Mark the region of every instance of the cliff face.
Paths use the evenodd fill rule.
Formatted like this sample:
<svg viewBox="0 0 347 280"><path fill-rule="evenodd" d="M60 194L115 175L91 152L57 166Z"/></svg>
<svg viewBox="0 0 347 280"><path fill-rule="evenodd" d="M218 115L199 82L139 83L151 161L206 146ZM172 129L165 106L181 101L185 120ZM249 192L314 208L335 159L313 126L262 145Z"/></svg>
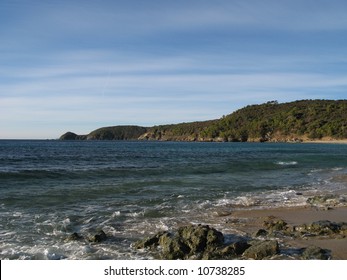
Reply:
<svg viewBox="0 0 347 280"><path fill-rule="evenodd" d="M59 138L63 140L140 140L173 141L224 141L247 142L298 142L307 140L332 139L347 139L347 100L302 100L293 102L280 104L274 101L259 105L253 105L245 107L217 120L156 126L147 128L138 126L117 126L100 128L86 135L78 135L71 132L66 133Z"/></svg>

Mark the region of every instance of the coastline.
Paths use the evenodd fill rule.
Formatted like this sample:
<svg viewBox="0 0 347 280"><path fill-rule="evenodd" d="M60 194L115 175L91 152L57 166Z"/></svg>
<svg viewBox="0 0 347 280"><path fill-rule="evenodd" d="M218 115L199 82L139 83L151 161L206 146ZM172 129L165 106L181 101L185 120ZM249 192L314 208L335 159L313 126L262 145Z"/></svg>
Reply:
<svg viewBox="0 0 347 280"><path fill-rule="evenodd" d="M264 222L269 218L277 220L284 220L289 228L294 228L304 224L308 224L319 221L329 221L335 223L347 222L347 205L343 206L339 206L329 210L323 210L310 206L301 206L286 208L260 209L243 209L233 212L230 226L250 236L254 235L257 230L264 228ZM317 246L330 251L332 260L347 260L347 244L346 235L337 237L334 235L323 235L321 236L309 236L302 238L298 238L291 236L281 236L280 239L284 246L298 249L310 246Z"/></svg>
<svg viewBox="0 0 347 280"><path fill-rule="evenodd" d="M320 144L347 144L347 139L335 140L330 140L332 139L326 140L322 139L324 140L305 140L301 143L305 143Z"/></svg>

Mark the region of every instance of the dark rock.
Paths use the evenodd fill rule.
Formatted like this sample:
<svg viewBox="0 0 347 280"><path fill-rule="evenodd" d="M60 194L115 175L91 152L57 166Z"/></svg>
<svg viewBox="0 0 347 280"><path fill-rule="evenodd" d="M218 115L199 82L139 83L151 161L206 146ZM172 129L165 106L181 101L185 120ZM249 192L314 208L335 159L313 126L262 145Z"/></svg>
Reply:
<svg viewBox="0 0 347 280"><path fill-rule="evenodd" d="M168 260L183 259L187 258L187 256L189 256L191 252L191 250L187 244L186 244L178 237L177 236L173 238L167 237L166 236L162 238L161 237L160 244L162 248L161 258L164 259Z"/></svg>
<svg viewBox="0 0 347 280"><path fill-rule="evenodd" d="M268 258L275 255L279 253L279 246L277 241L271 240L267 240L269 241L264 241L256 243L244 251L243 256L247 258L258 260Z"/></svg>
<svg viewBox="0 0 347 280"><path fill-rule="evenodd" d="M307 260L326 260L330 258L329 253L328 251L316 246L310 246L306 248L305 248L302 254L302 259Z"/></svg>
<svg viewBox="0 0 347 280"><path fill-rule="evenodd" d="M251 245L244 241L238 241L234 243L224 247L216 248L215 250L211 251L206 251L203 256L202 259L207 260L228 260L238 258L242 255L244 251L250 247Z"/></svg>
<svg viewBox="0 0 347 280"><path fill-rule="evenodd" d="M184 243L188 245L192 253L202 252L212 247L217 247L223 245L224 241L224 237L222 233L213 228L211 228L207 225L200 225L196 226L192 225L190 226L182 227L178 229L178 236Z"/></svg>
<svg viewBox="0 0 347 280"><path fill-rule="evenodd" d="M160 245L159 241L162 236L170 236L170 234L166 231L162 231L152 236L139 241L135 242L134 247L137 249L154 248Z"/></svg>
<svg viewBox="0 0 347 280"><path fill-rule="evenodd" d="M320 220L322 221L317 221L310 224L305 224L297 226L294 227L294 231L299 233L303 235L320 236L335 236L342 235L346 233L346 223L338 223L332 222L328 220Z"/></svg>
<svg viewBox="0 0 347 280"><path fill-rule="evenodd" d="M320 235L329 235L335 233L336 233L339 231L340 227L338 224L327 220L323 220L321 221L313 222L312 224L308 226L308 229L313 232L317 232Z"/></svg>
<svg viewBox="0 0 347 280"><path fill-rule="evenodd" d="M161 232L151 237L139 241L134 244L134 247L138 249L146 248L153 249L160 247L161 251L160 255L162 259L187 259L193 257L200 259L202 258L204 254L215 251L216 249L224 244L224 237L222 233L206 225L190 225L188 226L180 227L174 235L167 232Z"/></svg>
<svg viewBox="0 0 347 280"><path fill-rule="evenodd" d="M270 233L264 229L260 229L256 231L253 235L253 237L264 237L268 235Z"/></svg>
<svg viewBox="0 0 347 280"><path fill-rule="evenodd" d="M91 237L89 239L90 242L96 242L96 243L105 241L107 238L107 236L103 230L100 230L98 233Z"/></svg>
<svg viewBox="0 0 347 280"><path fill-rule="evenodd" d="M248 249L251 245L244 241L239 241L232 244L232 246L234 249L236 254L238 255L242 255L246 249Z"/></svg>

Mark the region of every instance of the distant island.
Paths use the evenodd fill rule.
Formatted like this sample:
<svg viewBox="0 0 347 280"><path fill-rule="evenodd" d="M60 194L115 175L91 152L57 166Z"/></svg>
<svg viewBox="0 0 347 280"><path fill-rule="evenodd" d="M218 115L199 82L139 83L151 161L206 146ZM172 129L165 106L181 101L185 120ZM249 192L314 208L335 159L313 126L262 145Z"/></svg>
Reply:
<svg viewBox="0 0 347 280"><path fill-rule="evenodd" d="M86 135L78 135L72 132L67 132L58 139L63 140L111 140L174 141L229 142L299 142L321 140L325 141L342 140L347 139L347 100L300 100L295 102L281 103L273 101L258 105L250 105L236 111L219 119L197 122L193 122L145 127L131 125L127 126L115 126L99 128Z"/></svg>

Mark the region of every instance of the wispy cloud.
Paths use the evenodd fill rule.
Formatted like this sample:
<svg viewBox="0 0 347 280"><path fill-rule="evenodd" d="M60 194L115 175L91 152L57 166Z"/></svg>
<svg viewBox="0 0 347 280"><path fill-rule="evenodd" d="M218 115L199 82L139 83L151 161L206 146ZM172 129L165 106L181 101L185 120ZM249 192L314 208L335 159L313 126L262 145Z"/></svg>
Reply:
<svg viewBox="0 0 347 280"><path fill-rule="evenodd" d="M273 0L255 1L220 0L212 1L203 0L183 1L140 0L118 1L105 0L65 1L43 1L5 0L0 3L0 119L1 131L0 138L38 135L40 131L48 137L58 137L63 130L75 130L80 133L85 133L99 126L122 124L150 125L217 118L250 103L259 103L271 100L288 101L305 98L345 98L347 83L346 36L342 36L347 28L346 1L302 0L283 1Z"/></svg>

